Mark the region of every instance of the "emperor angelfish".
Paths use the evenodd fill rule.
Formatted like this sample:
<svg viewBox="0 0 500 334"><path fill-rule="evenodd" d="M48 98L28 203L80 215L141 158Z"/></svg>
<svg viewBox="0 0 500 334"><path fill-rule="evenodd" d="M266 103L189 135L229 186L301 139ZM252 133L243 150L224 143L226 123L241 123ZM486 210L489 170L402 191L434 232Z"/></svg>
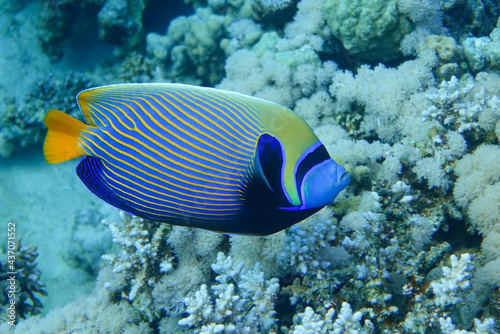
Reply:
<svg viewBox="0 0 500 334"><path fill-rule="evenodd" d="M78 176L93 193L110 204L129 213L153 221L200 228L225 233L267 235L277 232L299 222L332 202L351 180L344 168L331 159L325 148L304 120L287 108L271 102L233 92L178 84L122 84L99 87L81 91L77 97L77 102L86 120L87 125L59 110L50 110L43 121L48 128L43 150L47 163L60 163L70 159L84 156L76 169Z"/></svg>

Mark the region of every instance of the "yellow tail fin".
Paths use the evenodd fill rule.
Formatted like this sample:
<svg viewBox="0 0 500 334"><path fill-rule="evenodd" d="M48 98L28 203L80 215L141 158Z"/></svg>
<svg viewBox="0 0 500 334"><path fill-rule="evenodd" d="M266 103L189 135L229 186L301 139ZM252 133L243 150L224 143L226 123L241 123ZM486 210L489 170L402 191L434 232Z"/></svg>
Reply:
<svg viewBox="0 0 500 334"><path fill-rule="evenodd" d="M50 110L46 115L44 119L44 124L48 127L48 132L44 144L43 150L46 161L51 164L56 164L88 154L80 147L79 138L80 132L88 126L80 121L59 110Z"/></svg>

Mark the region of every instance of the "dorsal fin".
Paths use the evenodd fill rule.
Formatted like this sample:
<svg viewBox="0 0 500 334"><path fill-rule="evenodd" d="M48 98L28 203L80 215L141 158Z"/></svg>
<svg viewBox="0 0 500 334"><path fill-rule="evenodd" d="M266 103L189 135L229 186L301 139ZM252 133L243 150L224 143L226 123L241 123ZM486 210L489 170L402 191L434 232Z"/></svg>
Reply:
<svg viewBox="0 0 500 334"><path fill-rule="evenodd" d="M88 89L81 92L76 96L77 103L81 110L86 122L90 125L94 126L98 126L94 119L93 119L91 110L90 109L89 102L93 94L97 93L99 88L91 88L93 89Z"/></svg>

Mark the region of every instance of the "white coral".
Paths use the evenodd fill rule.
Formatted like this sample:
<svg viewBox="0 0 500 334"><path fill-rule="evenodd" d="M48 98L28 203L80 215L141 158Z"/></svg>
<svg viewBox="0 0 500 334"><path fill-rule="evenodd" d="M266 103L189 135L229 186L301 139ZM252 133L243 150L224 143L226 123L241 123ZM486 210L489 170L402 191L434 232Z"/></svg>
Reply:
<svg viewBox="0 0 500 334"><path fill-rule="evenodd" d="M332 308L329 309L327 313L323 316L314 312L314 311L311 307L307 307L303 313L298 313L297 316L299 323L293 326L290 332L292 334L310 334L327 333L329 328L331 328L333 322L332 320L335 314L335 310Z"/></svg>
<svg viewBox="0 0 500 334"><path fill-rule="evenodd" d="M220 283L210 287L214 294L210 294L206 285L201 285L200 290L190 294L184 300L189 315L178 322L179 325L192 327L196 333L209 333L209 329L216 333L221 331L245 333L267 332L276 325L274 305L280 286L276 278L265 280L261 267L257 263L254 269L247 270L242 263L235 264L230 256L219 253L217 257L217 262L211 266L218 275L215 280Z"/></svg>
<svg viewBox="0 0 500 334"><path fill-rule="evenodd" d="M353 313L351 308L349 304L343 301L341 310L333 326L333 334L344 334L342 333L351 334L361 334L366 332L362 327L360 323L362 319L362 313L359 311ZM370 326L369 323L368 321L367 325Z"/></svg>
<svg viewBox="0 0 500 334"><path fill-rule="evenodd" d="M428 158L424 158L417 162L413 170L417 175L419 179L425 178L428 184L428 188L431 189L435 187L443 187L447 190L449 183L449 181L443 169L440 161L434 157L430 157Z"/></svg>
<svg viewBox="0 0 500 334"><path fill-rule="evenodd" d="M353 313L351 307L348 303L343 302L340 312L334 322L335 311L333 308L329 308L326 312L320 313L315 313L311 307L307 307L303 313L298 313L294 318L294 324L290 329L290 334L321 334L325 333L340 334L344 333L349 334L365 334L373 332L373 324L367 319L362 327L361 322L363 314L359 311Z"/></svg>
<svg viewBox="0 0 500 334"><path fill-rule="evenodd" d="M471 223L484 235L488 234L492 230L500 231L500 198L499 194L500 186L500 147L496 145L483 144L472 154L467 155L456 164L455 172L459 177L455 184L453 192L455 202L462 207L468 207L468 213L471 219Z"/></svg>
<svg viewBox="0 0 500 334"><path fill-rule="evenodd" d="M485 190L487 186L496 182L500 181L500 146L484 144L477 148L473 154L467 155L456 164L455 172L459 177L455 185L454 194L454 198L458 205L464 207L472 200L478 197Z"/></svg>
<svg viewBox="0 0 500 334"><path fill-rule="evenodd" d="M492 334L496 333L495 328L495 322L493 318L487 318L482 321L476 318L474 320L474 331L471 331L456 329L455 325L452 322L451 318L445 316L438 319L441 330L443 334Z"/></svg>
<svg viewBox="0 0 500 334"><path fill-rule="evenodd" d="M463 289L467 289L470 287L470 283L469 279L470 275L469 271L473 269L473 267L469 265L472 260L472 255L465 253L460 255L460 260L454 255L450 256L451 267L443 266L443 278L437 281L432 282L430 286L435 295L434 301L436 305L441 306L453 305L462 300L458 292Z"/></svg>
<svg viewBox="0 0 500 334"><path fill-rule="evenodd" d="M300 273L305 274L310 270L315 270L320 268L324 269L330 266L330 262L321 259L317 254L330 247L329 242L335 239L334 233L335 229L331 217L331 210L325 208L317 214L307 219L304 223L295 225L288 229L283 252L279 255L279 261L284 264L293 268Z"/></svg>
<svg viewBox="0 0 500 334"><path fill-rule="evenodd" d="M179 325L197 326L198 324L202 322L210 316L214 311L209 294L208 295L207 285L203 284L198 291L195 291L193 295L187 296L184 300L186 307L186 312L189 313L189 316L179 321Z"/></svg>
<svg viewBox="0 0 500 334"><path fill-rule="evenodd" d="M431 241L431 238L434 233L439 225L432 221L426 217L419 215L412 215L409 220L411 227L411 233L412 239L417 250L420 250L427 244Z"/></svg>

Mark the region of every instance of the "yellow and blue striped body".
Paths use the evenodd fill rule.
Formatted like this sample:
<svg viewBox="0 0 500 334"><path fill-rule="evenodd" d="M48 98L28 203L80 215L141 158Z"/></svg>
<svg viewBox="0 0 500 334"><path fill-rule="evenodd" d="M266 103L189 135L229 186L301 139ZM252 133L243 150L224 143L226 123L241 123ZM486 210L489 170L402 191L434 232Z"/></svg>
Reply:
<svg viewBox="0 0 500 334"><path fill-rule="evenodd" d="M226 91L175 84L125 84L94 88L81 92L77 100L88 124L79 134L78 144L85 157L77 167L77 173L90 190L107 202L132 214L155 221L202 228L221 232L264 235L276 232L301 220L328 204L314 199L317 191L308 186L311 167L321 164L335 164L342 179L334 196L350 182L344 169L331 160L323 146L306 123L289 109L270 102ZM331 193L327 201L333 201ZM315 203L309 207L306 202Z"/></svg>

